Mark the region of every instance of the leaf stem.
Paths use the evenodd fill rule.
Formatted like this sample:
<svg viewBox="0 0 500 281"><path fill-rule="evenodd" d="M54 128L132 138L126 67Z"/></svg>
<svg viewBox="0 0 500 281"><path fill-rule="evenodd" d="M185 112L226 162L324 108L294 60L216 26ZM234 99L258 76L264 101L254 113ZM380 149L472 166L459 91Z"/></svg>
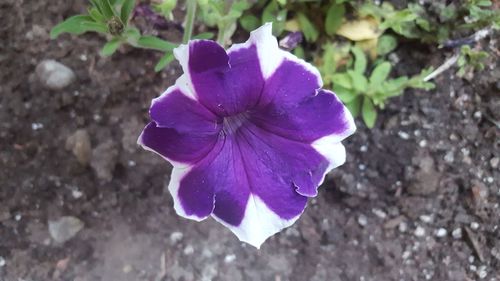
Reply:
<svg viewBox="0 0 500 281"><path fill-rule="evenodd" d="M197 0L187 0L187 11L183 39L183 43L186 44L191 39L193 28L197 5Z"/></svg>

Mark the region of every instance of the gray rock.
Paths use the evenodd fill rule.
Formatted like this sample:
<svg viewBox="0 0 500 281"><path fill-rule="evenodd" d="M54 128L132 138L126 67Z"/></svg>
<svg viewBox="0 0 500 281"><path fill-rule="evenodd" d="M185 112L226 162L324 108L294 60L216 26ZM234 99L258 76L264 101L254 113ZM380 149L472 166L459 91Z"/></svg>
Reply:
<svg viewBox="0 0 500 281"><path fill-rule="evenodd" d="M99 144L96 148L92 150L92 158L90 164L99 179L106 181L111 181L112 177L115 166L117 162L118 152L116 145L111 139L106 142Z"/></svg>
<svg viewBox="0 0 500 281"><path fill-rule="evenodd" d="M37 65L36 69L36 73L42 84L48 88L54 90L59 90L64 88L71 84L75 80L76 76L72 70L66 66L54 60L44 60Z"/></svg>
<svg viewBox="0 0 500 281"><path fill-rule="evenodd" d="M49 220L48 224L50 236L58 243L63 243L73 238L77 233L83 229L84 225L82 221L75 217L71 216L65 216L55 220Z"/></svg>
<svg viewBox="0 0 500 281"><path fill-rule="evenodd" d="M132 153L136 151L138 149L137 140L144 126L142 123L140 123L136 117L132 117L131 119L127 120L120 125L121 128L123 133L122 142L123 149L128 152Z"/></svg>
<svg viewBox="0 0 500 281"><path fill-rule="evenodd" d="M428 155L423 156L417 156L417 161L419 168L415 173L413 178L410 179L412 182L408 188L408 193L415 195L429 195L433 193L438 189L440 180L440 173L436 171L435 164L433 158Z"/></svg>
<svg viewBox="0 0 500 281"><path fill-rule="evenodd" d="M90 139L89 135L85 129L79 129L74 133L67 138L65 146L67 150L70 150L76 157L79 163L85 166L90 162L91 154L92 153Z"/></svg>

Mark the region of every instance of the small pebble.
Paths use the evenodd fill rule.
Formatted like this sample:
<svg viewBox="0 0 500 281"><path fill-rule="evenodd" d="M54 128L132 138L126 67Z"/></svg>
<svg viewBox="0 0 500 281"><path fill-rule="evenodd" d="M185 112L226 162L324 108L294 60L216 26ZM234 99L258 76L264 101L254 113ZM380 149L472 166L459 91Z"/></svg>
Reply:
<svg viewBox="0 0 500 281"><path fill-rule="evenodd" d="M441 228L437 229L435 233L436 237L445 237L447 234L447 230L444 228Z"/></svg>
<svg viewBox="0 0 500 281"><path fill-rule="evenodd" d="M181 240L182 240L183 236L183 233L178 231L171 233L170 238L171 243L174 244L175 244Z"/></svg>
<svg viewBox="0 0 500 281"><path fill-rule="evenodd" d="M387 214L383 211L379 209L372 209L372 213L376 215L378 217L382 219L385 219L387 216Z"/></svg>
<svg viewBox="0 0 500 281"><path fill-rule="evenodd" d="M458 239L462 238L462 230L461 228L457 228L453 230L452 233L452 237L456 239Z"/></svg>
<svg viewBox="0 0 500 281"><path fill-rule="evenodd" d="M492 168L496 168L498 167L500 162L500 158L496 157L492 158L490 160L490 165Z"/></svg>
<svg viewBox="0 0 500 281"><path fill-rule="evenodd" d="M34 130L34 131L42 129L45 126L41 123L32 123L31 126L32 130Z"/></svg>
<svg viewBox="0 0 500 281"><path fill-rule="evenodd" d="M421 237L425 235L425 229L423 227L419 226L417 226L417 228L415 230L414 235L418 237Z"/></svg>
<svg viewBox="0 0 500 281"><path fill-rule="evenodd" d="M59 243L63 243L73 238L79 232L83 229L84 223L79 219L75 217L71 216L65 216L55 220L49 220L48 225L49 233L53 240Z"/></svg>
<svg viewBox="0 0 500 281"><path fill-rule="evenodd" d="M78 199L82 197L83 196L83 192L80 191L76 189L74 190L72 190L72 196L74 199Z"/></svg>
<svg viewBox="0 0 500 281"><path fill-rule="evenodd" d="M419 142L419 146L422 147L422 148L427 146L427 141L426 140L422 140Z"/></svg>
<svg viewBox="0 0 500 281"><path fill-rule="evenodd" d="M360 147L360 151L363 152L367 152L368 151L368 147L365 145L364 145Z"/></svg>
<svg viewBox="0 0 500 281"><path fill-rule="evenodd" d="M471 226L471 229L476 230L479 228L479 223L475 222L472 222L470 226Z"/></svg>
<svg viewBox="0 0 500 281"><path fill-rule="evenodd" d="M425 223L429 223L432 222L432 217L428 215L422 215L419 217L421 221Z"/></svg>
<svg viewBox="0 0 500 281"><path fill-rule="evenodd" d="M487 267L483 265L479 267L477 271L477 274L480 279L484 279L487 275Z"/></svg>
<svg viewBox="0 0 500 281"><path fill-rule="evenodd" d="M424 236L425 234L425 229L419 225L415 230L415 236L420 237Z"/></svg>
<svg viewBox="0 0 500 281"><path fill-rule="evenodd" d="M364 226L368 225L367 224L367 219L365 215L360 215L357 220L359 225Z"/></svg>
<svg viewBox="0 0 500 281"><path fill-rule="evenodd" d="M16 221L20 221L22 219L22 215L20 214L16 214L14 218L15 218Z"/></svg>
<svg viewBox="0 0 500 281"><path fill-rule="evenodd" d="M44 60L38 64L35 71L38 77L42 84L48 88L54 90L58 90L62 89L66 87L74 81L76 77L74 73L71 69L64 65L54 60Z"/></svg>
<svg viewBox="0 0 500 281"><path fill-rule="evenodd" d="M408 133L401 131L400 132L399 130L398 135L401 139L408 140L410 137Z"/></svg>
<svg viewBox="0 0 500 281"><path fill-rule="evenodd" d="M190 255L194 253L194 249L193 246L189 245L188 245L184 248L183 253L186 255Z"/></svg>
<svg viewBox="0 0 500 281"><path fill-rule="evenodd" d="M1 255L0 257L0 267L2 267L6 265L6 261Z"/></svg>
<svg viewBox="0 0 500 281"><path fill-rule="evenodd" d="M399 231L402 232L406 232L408 228L407 223L405 222L401 222L398 227Z"/></svg>
<svg viewBox="0 0 500 281"><path fill-rule="evenodd" d="M237 257L233 254L229 254L231 255L226 255L224 259L225 264L226 263L230 263L233 262L236 258Z"/></svg>

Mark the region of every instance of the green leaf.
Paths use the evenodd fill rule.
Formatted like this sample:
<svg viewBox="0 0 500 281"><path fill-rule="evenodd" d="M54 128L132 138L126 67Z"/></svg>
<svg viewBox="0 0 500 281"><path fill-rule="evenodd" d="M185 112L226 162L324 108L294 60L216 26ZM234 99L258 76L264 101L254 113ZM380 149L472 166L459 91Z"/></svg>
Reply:
<svg viewBox="0 0 500 281"><path fill-rule="evenodd" d="M331 36L335 35L335 33L341 25L344 17L345 11L345 6L342 4L333 4L335 5L331 5L327 12L325 22L325 30L327 34Z"/></svg>
<svg viewBox="0 0 500 281"><path fill-rule="evenodd" d="M243 29L244 29L249 32L253 31L261 25L261 21L255 16L250 14L242 16L239 20L239 22Z"/></svg>
<svg viewBox="0 0 500 281"><path fill-rule="evenodd" d="M109 56L115 53L122 43L122 41L118 38L113 38L113 39L107 42L103 47L101 51L101 55L105 56Z"/></svg>
<svg viewBox="0 0 500 281"><path fill-rule="evenodd" d="M131 13L134 8L135 4L135 0L124 0L124 1L121 8L120 17L121 20L124 25L127 25L128 21L129 18Z"/></svg>
<svg viewBox="0 0 500 281"><path fill-rule="evenodd" d="M90 22L82 22L81 25L81 27L87 31L92 31L100 33L104 33L104 34L108 32L108 29L106 25L102 23Z"/></svg>
<svg viewBox="0 0 500 281"><path fill-rule="evenodd" d="M336 73L332 75L331 79L334 86L337 85L341 86L344 88L348 89L352 89L353 88L352 84L352 80L350 76L346 73Z"/></svg>
<svg viewBox="0 0 500 281"><path fill-rule="evenodd" d="M383 35L378 39L377 48L377 52L379 56L383 56L388 54L394 50L397 46L397 40L394 36L390 35Z"/></svg>
<svg viewBox="0 0 500 281"><path fill-rule="evenodd" d="M346 106L353 116L354 117L358 117L360 112L361 106L361 104L363 97L358 95L357 97L350 102L345 104Z"/></svg>
<svg viewBox="0 0 500 281"><path fill-rule="evenodd" d="M212 39L214 37L214 33L210 32L203 32L205 33L201 33L196 35L191 38L193 39Z"/></svg>
<svg viewBox="0 0 500 281"><path fill-rule="evenodd" d="M161 71L163 69L174 60L174 56L172 52L167 52L158 62L155 66L154 70L157 72Z"/></svg>
<svg viewBox="0 0 500 281"><path fill-rule="evenodd" d="M85 27L82 23L94 23L94 19L87 15L76 15L69 18L53 27L50 33L50 37L53 39L57 38L60 34L65 33L77 34L78 35L84 33L88 31L93 31L93 30Z"/></svg>
<svg viewBox="0 0 500 281"><path fill-rule="evenodd" d="M98 9L94 7L93 7L88 10L88 12L89 14L95 22L98 22L105 23L106 20L105 20L104 16L100 13Z"/></svg>
<svg viewBox="0 0 500 281"><path fill-rule="evenodd" d="M369 79L371 88L372 87L377 87L381 85L387 78L391 70L391 65L390 63L386 61L381 63L376 66L374 70L373 70Z"/></svg>
<svg viewBox="0 0 500 281"><path fill-rule="evenodd" d="M303 48L301 47L303 46L298 46L293 50L293 54L298 57L304 59L305 57L305 52Z"/></svg>
<svg viewBox="0 0 500 281"><path fill-rule="evenodd" d="M337 84L333 86L333 90L337 96L341 99L341 101L345 103L349 103L355 99L358 96L356 92L349 89L343 87Z"/></svg>
<svg viewBox="0 0 500 281"><path fill-rule="evenodd" d="M355 59L354 62L354 71L358 73L362 74L365 72L367 64L367 59L365 54L362 49L356 46L354 46L351 48L351 52L353 53Z"/></svg>
<svg viewBox="0 0 500 281"><path fill-rule="evenodd" d="M154 36L142 36L137 40L137 45L143 48L150 49L152 49L162 51L172 51L177 45L173 43L166 41Z"/></svg>
<svg viewBox="0 0 500 281"><path fill-rule="evenodd" d="M117 16L115 13L114 9L110 3L109 0L98 0L96 1L101 3L100 4L102 10L102 14L108 19L112 18L113 16Z"/></svg>
<svg viewBox="0 0 500 281"><path fill-rule="evenodd" d="M299 12L297 15L297 19L298 21L305 38L308 42L315 42L320 34L314 25L308 18L304 13Z"/></svg>
<svg viewBox="0 0 500 281"><path fill-rule="evenodd" d="M350 70L349 69L348 73L352 80L352 87L356 90L362 93L366 93L368 88L368 81L366 77L361 73Z"/></svg>
<svg viewBox="0 0 500 281"><path fill-rule="evenodd" d="M368 128L373 128L375 124L377 117L377 113L375 108L370 98L366 97L364 97L362 107L362 116L364 121Z"/></svg>

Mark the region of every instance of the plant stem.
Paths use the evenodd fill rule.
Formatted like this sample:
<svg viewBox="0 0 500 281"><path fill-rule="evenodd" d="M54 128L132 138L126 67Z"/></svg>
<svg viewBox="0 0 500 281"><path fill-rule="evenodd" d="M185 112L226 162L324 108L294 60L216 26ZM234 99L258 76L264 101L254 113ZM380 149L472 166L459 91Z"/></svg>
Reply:
<svg viewBox="0 0 500 281"><path fill-rule="evenodd" d="M225 30L226 28L224 24L219 24L218 28L217 41L221 46L225 46Z"/></svg>
<svg viewBox="0 0 500 281"><path fill-rule="evenodd" d="M193 27L196 11L197 4L197 0L187 0L187 11L185 25L183 39L183 43L185 44L190 40L192 35Z"/></svg>

